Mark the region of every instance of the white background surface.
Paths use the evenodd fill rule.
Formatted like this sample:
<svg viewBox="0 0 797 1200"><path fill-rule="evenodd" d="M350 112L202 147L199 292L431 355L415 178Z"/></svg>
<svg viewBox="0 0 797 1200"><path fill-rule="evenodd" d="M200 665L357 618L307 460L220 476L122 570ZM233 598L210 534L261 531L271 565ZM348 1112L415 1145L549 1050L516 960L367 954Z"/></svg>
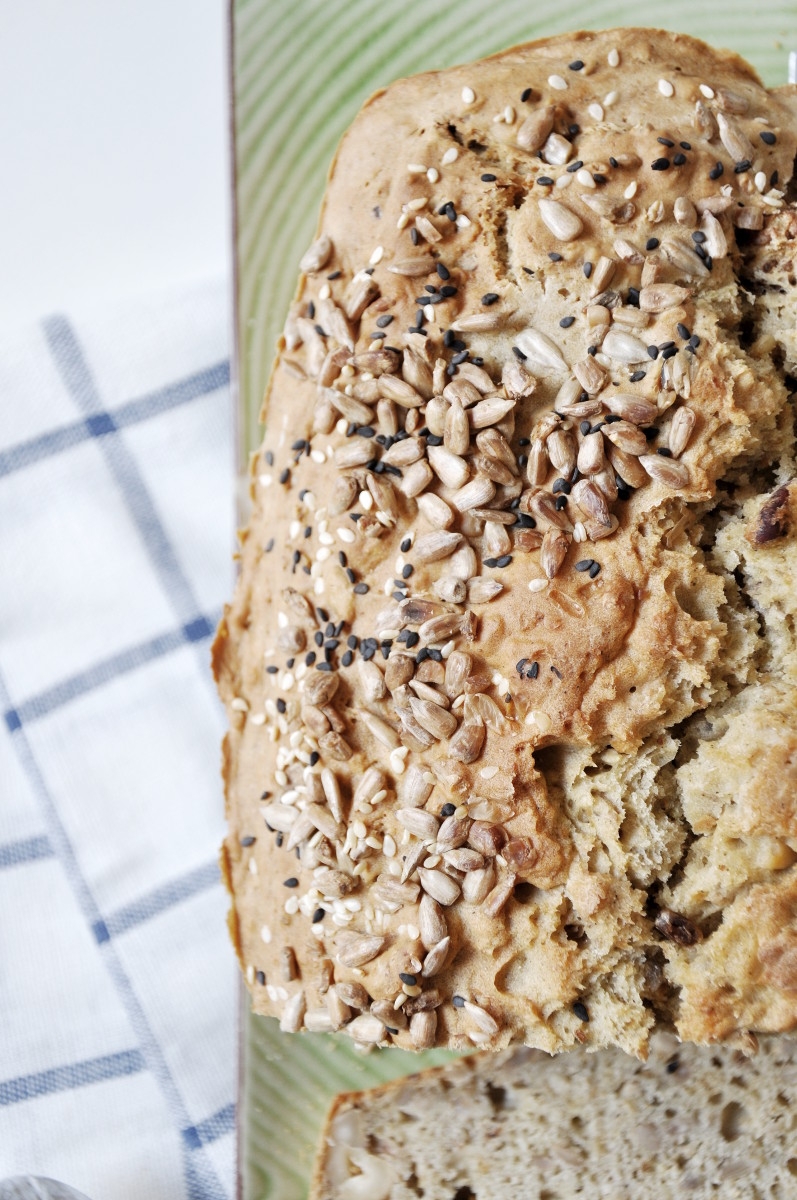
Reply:
<svg viewBox="0 0 797 1200"><path fill-rule="evenodd" d="M184 281L229 275L230 220L226 0L0 0L0 324L7 327L51 312L90 308L115 298L149 293Z"/></svg>

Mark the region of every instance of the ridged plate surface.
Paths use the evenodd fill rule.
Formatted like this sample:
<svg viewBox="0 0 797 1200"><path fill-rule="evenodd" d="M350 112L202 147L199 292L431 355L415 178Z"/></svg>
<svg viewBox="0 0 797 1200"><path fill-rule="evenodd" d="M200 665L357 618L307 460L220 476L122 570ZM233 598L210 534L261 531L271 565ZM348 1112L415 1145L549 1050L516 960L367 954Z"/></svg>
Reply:
<svg viewBox="0 0 797 1200"><path fill-rule="evenodd" d="M397 77L475 59L523 41L576 29L640 24L681 31L744 54L770 86L785 82L787 50L797 46L797 10L792 0L770 0L761 6L729 0L722 4L673 0L667 3L560 0L544 5L528 0L455 0L404 0L403 4L368 0L232 0L234 104L238 374L242 462L257 443L257 416L281 327L296 284L298 260L313 237L327 170L341 135L369 94ZM337 1091L363 1087L419 1068L422 1059L393 1050L357 1056L348 1040L316 1036L284 1038L270 1020L244 1017L242 1027L242 1109L239 1118L243 1200L302 1200L306 1197L315 1144L328 1103ZM422 1055L423 1062L441 1062L445 1054Z"/></svg>

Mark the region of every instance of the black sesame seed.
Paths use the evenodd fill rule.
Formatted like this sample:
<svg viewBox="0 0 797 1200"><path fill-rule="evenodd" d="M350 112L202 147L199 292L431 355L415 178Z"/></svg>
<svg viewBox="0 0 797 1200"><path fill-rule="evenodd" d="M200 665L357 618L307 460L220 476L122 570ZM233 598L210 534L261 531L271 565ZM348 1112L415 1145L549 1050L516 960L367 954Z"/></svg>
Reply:
<svg viewBox="0 0 797 1200"><path fill-rule="evenodd" d="M601 565L597 562L593 562L589 569L589 574L590 578L594 579L599 574L601 569Z"/></svg>
<svg viewBox="0 0 797 1200"><path fill-rule="evenodd" d="M266 544L264 548L264 553L269 553L273 550L275 542L275 538L271 538Z"/></svg>
<svg viewBox="0 0 797 1200"><path fill-rule="evenodd" d="M693 333L689 340L689 344L693 349L697 349L701 343L701 340L699 336Z"/></svg>
<svg viewBox="0 0 797 1200"><path fill-rule="evenodd" d="M684 141L680 141L679 146L684 150L691 151L692 147L691 143Z"/></svg>
<svg viewBox="0 0 797 1200"><path fill-rule="evenodd" d="M673 165L678 166L684 165L687 161L686 156L680 152L676 153L673 159Z"/></svg>
<svg viewBox="0 0 797 1200"><path fill-rule="evenodd" d="M448 284L449 285L443 285L440 289L440 295L445 298L449 298L454 296L458 293L458 289L456 286Z"/></svg>
<svg viewBox="0 0 797 1200"><path fill-rule="evenodd" d="M496 566L499 568L504 568L511 564L512 560L512 555L501 555L496 561Z"/></svg>
<svg viewBox="0 0 797 1200"><path fill-rule="evenodd" d="M450 273L447 267L441 262L437 262L436 267L437 274L442 280L447 281L450 277Z"/></svg>
<svg viewBox="0 0 797 1200"><path fill-rule="evenodd" d="M657 453L663 457L672 458L672 452L669 448L663 447L657 448Z"/></svg>
<svg viewBox="0 0 797 1200"><path fill-rule="evenodd" d="M549 259L553 262L560 262L563 260L563 256L557 252L548 252Z"/></svg>
<svg viewBox="0 0 797 1200"><path fill-rule="evenodd" d="M579 125L575 123L571 123L568 127L568 135L572 138L576 137L581 131Z"/></svg>
<svg viewBox="0 0 797 1200"><path fill-rule="evenodd" d="M286 712L287 706L285 700L281 698L278 698L276 704L277 710L281 715Z"/></svg>
<svg viewBox="0 0 797 1200"><path fill-rule="evenodd" d="M324 920L325 914L325 910L322 908L317 908L314 912L311 919L312 924L316 924Z"/></svg>
<svg viewBox="0 0 797 1200"><path fill-rule="evenodd" d="M316 670L324 672L331 672L333 669L331 664L327 661L326 661L316 663Z"/></svg>
<svg viewBox="0 0 797 1200"><path fill-rule="evenodd" d="M406 538L402 540L400 545L400 549L403 554L410 550L412 543L410 538Z"/></svg>
<svg viewBox="0 0 797 1200"><path fill-rule="evenodd" d="M561 672L555 665L551 665L550 670L560 681L563 677Z"/></svg>
<svg viewBox="0 0 797 1200"><path fill-rule="evenodd" d="M677 1057L673 1057L667 1062L666 1066L666 1070L668 1074L673 1074L678 1071L679 1067L679 1060Z"/></svg>
<svg viewBox="0 0 797 1200"><path fill-rule="evenodd" d="M573 1011L577 1018L583 1022L589 1022L589 1014L585 1005L582 1002L578 1001L573 1004Z"/></svg>
<svg viewBox="0 0 797 1200"><path fill-rule="evenodd" d="M597 345L592 345L587 348L587 352L589 355L594 357L598 353L598 349Z"/></svg>
<svg viewBox="0 0 797 1200"><path fill-rule="evenodd" d="M650 358L655 360L658 356L658 347L654 345L649 345L647 348L647 352Z"/></svg>
<svg viewBox="0 0 797 1200"><path fill-rule="evenodd" d="M487 293L481 297L481 303L486 306L490 306L497 302L500 298L497 293Z"/></svg>
<svg viewBox="0 0 797 1200"><path fill-rule="evenodd" d="M533 89L530 87L526 87L523 91L520 98L522 103L525 103L531 98Z"/></svg>
<svg viewBox="0 0 797 1200"><path fill-rule="evenodd" d="M659 239L655 237L650 237L647 241L645 247L646 251L652 251L658 248L659 244Z"/></svg>
<svg viewBox="0 0 797 1200"><path fill-rule="evenodd" d="M274 675L278 673L278 667L274 664L267 666L266 671L270 674Z"/></svg>
<svg viewBox="0 0 797 1200"><path fill-rule="evenodd" d="M449 802L442 806L440 812L440 816L444 818L452 816L456 810L456 807L453 803Z"/></svg>
<svg viewBox="0 0 797 1200"><path fill-rule="evenodd" d="M554 181L551 177L547 176L540 176L535 180L536 184L549 187L554 185Z"/></svg>
<svg viewBox="0 0 797 1200"><path fill-rule="evenodd" d="M619 167L619 163L617 159L612 156L609 156L609 162L612 167L616 169Z"/></svg>
<svg viewBox="0 0 797 1200"><path fill-rule="evenodd" d="M539 661L534 661L531 666L527 674L527 678L534 680L538 678L539 672Z"/></svg>
<svg viewBox="0 0 797 1200"><path fill-rule="evenodd" d="M336 269L325 277L331 281L338 279L342 273L340 269Z"/></svg>
<svg viewBox="0 0 797 1200"><path fill-rule="evenodd" d="M284 836L282 832L277 832L276 834L275 843L277 848L281 848L284 840Z"/></svg>
<svg viewBox="0 0 797 1200"><path fill-rule="evenodd" d="M498 561L497 557L491 557L483 559L483 565L489 568L493 568L497 567Z"/></svg>
<svg viewBox="0 0 797 1200"><path fill-rule="evenodd" d="M270 451L266 451L264 456L266 462L268 466L273 466L274 461L274 457L273 452L269 450Z"/></svg>
<svg viewBox="0 0 797 1200"><path fill-rule="evenodd" d="M406 645L408 649L412 649L417 645L420 640L420 635L416 632L410 632L406 639Z"/></svg>
<svg viewBox="0 0 797 1200"><path fill-rule="evenodd" d="M590 421L585 419L581 422L579 427L580 431L584 436L588 435L591 431L591 426Z"/></svg>
<svg viewBox="0 0 797 1200"><path fill-rule="evenodd" d="M566 171L571 174L576 172L583 167L583 160L579 159L570 164L566 167Z"/></svg>
<svg viewBox="0 0 797 1200"><path fill-rule="evenodd" d="M279 483L284 485L289 481L290 477L290 472L289 468L284 468L281 472L279 476Z"/></svg>
<svg viewBox="0 0 797 1200"><path fill-rule="evenodd" d="M399 602L403 601L406 597L406 592L396 590L391 593L391 598Z"/></svg>
<svg viewBox="0 0 797 1200"><path fill-rule="evenodd" d="M298 887L299 883L298 879L295 877L289 877L283 881L283 885L287 888L292 889Z"/></svg>
<svg viewBox="0 0 797 1200"><path fill-rule="evenodd" d="M257 839L253 836L249 835L240 838L240 845L243 847L249 847L255 843Z"/></svg>
<svg viewBox="0 0 797 1200"><path fill-rule="evenodd" d="M642 427L642 431L645 436L647 441L653 441L659 435L659 429L656 425L652 426Z"/></svg>
<svg viewBox="0 0 797 1200"><path fill-rule="evenodd" d="M352 568L347 567L345 570L349 583L353 584L356 583L356 575Z"/></svg>
<svg viewBox="0 0 797 1200"><path fill-rule="evenodd" d="M414 567L410 564L405 564L402 570L402 577L406 579L410 578L414 571Z"/></svg>
<svg viewBox="0 0 797 1200"><path fill-rule="evenodd" d="M655 171L663 171L669 169L670 165L670 160L664 156L655 160L651 164L651 169Z"/></svg>
<svg viewBox="0 0 797 1200"><path fill-rule="evenodd" d="M452 998L452 1002L455 1008L463 1008L466 1002L464 997L460 995L456 994Z"/></svg>
<svg viewBox="0 0 797 1200"><path fill-rule="evenodd" d="M442 654L440 650L431 647L428 651L428 657L437 662L443 662Z"/></svg>
<svg viewBox="0 0 797 1200"><path fill-rule="evenodd" d="M370 589L368 584L361 582L354 585L353 590L354 594L363 595L368 593Z"/></svg>
<svg viewBox="0 0 797 1200"><path fill-rule="evenodd" d="M570 328L574 324L575 320L575 316L569 316L562 318L559 322L560 328Z"/></svg>
<svg viewBox="0 0 797 1200"><path fill-rule="evenodd" d="M588 261L583 264L582 269L584 276L588 279L592 276L593 264Z"/></svg>
<svg viewBox="0 0 797 1200"><path fill-rule="evenodd" d="M634 307L639 307L639 296L640 294L639 289L633 287L629 287L627 297L627 303Z"/></svg>
<svg viewBox="0 0 797 1200"><path fill-rule="evenodd" d="M657 137L657 142L669 148L673 148L675 144L672 140L664 136Z"/></svg>
<svg viewBox="0 0 797 1200"><path fill-rule="evenodd" d="M494 183L498 177L497 175L492 175L488 170L481 178L483 183Z"/></svg>
<svg viewBox="0 0 797 1200"><path fill-rule="evenodd" d="M393 314L385 314L377 318L376 325L381 329L385 328L391 324L394 319Z"/></svg>
<svg viewBox="0 0 797 1200"><path fill-rule="evenodd" d="M638 382L646 377L646 372L638 369L632 373L629 377L629 382Z"/></svg>
<svg viewBox="0 0 797 1200"><path fill-rule="evenodd" d="M722 163L718 161L709 173L709 179L716 180L722 176L724 172L724 167Z"/></svg>
<svg viewBox="0 0 797 1200"><path fill-rule="evenodd" d="M686 326L680 322L676 326L676 331L681 339L687 340L691 337L690 332Z"/></svg>
<svg viewBox="0 0 797 1200"><path fill-rule="evenodd" d="M519 347L513 345L512 350L516 357L521 361L526 361L527 357L522 351Z"/></svg>
<svg viewBox="0 0 797 1200"><path fill-rule="evenodd" d="M328 337L324 329L320 324L316 323L314 326L315 331L323 338Z"/></svg>
<svg viewBox="0 0 797 1200"><path fill-rule="evenodd" d="M316 658L316 653L313 651L309 651L305 656L305 665L309 667L315 664Z"/></svg>
<svg viewBox="0 0 797 1200"><path fill-rule="evenodd" d="M674 356L677 352L677 347L673 346L669 346L661 351L662 358L668 359Z"/></svg>
<svg viewBox="0 0 797 1200"><path fill-rule="evenodd" d="M752 164L751 160L746 159L736 163L734 167L734 173L738 175L750 170Z"/></svg>
<svg viewBox="0 0 797 1200"><path fill-rule="evenodd" d="M775 134L773 132L766 130L768 131L761 131L759 134L760 139L767 145L772 145L776 144L777 139Z"/></svg>
<svg viewBox="0 0 797 1200"><path fill-rule="evenodd" d="M525 666L528 661L528 658L523 658L515 664L515 668L521 679L523 675L523 670Z"/></svg>
<svg viewBox="0 0 797 1200"><path fill-rule="evenodd" d="M587 571L592 567L594 560L589 558L578 561L575 565L574 569L578 572L583 572Z"/></svg>
<svg viewBox="0 0 797 1200"><path fill-rule="evenodd" d="M609 181L606 175L601 173L593 173L592 177L594 182L598 185L601 185Z"/></svg>
<svg viewBox="0 0 797 1200"><path fill-rule="evenodd" d="M568 502L568 498L566 494L562 493L557 498L555 502L555 509L558 511L562 511L566 507Z"/></svg>
<svg viewBox="0 0 797 1200"><path fill-rule="evenodd" d="M266 981L266 974L261 970L256 971L256 980L257 984L261 986L265 985Z"/></svg>
<svg viewBox="0 0 797 1200"><path fill-rule="evenodd" d="M407 972L399 972L399 978L403 984L413 987L417 985L417 980L415 975Z"/></svg>
<svg viewBox="0 0 797 1200"><path fill-rule="evenodd" d="M584 62L581 60L575 60L569 64L569 69L572 71L578 71L582 70L584 66Z"/></svg>

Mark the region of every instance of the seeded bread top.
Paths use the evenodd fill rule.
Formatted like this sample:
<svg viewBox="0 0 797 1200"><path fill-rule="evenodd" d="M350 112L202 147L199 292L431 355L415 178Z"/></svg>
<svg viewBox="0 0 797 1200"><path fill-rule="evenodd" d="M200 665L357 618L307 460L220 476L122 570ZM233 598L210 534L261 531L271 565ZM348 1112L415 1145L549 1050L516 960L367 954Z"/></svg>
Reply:
<svg viewBox="0 0 797 1200"><path fill-rule="evenodd" d="M767 286L763 253L787 273L787 188L797 145L794 92L767 92L744 62L689 38L642 29L553 38L475 64L398 82L369 101L341 143L264 406L265 442L252 464L253 517L243 542L241 579L214 646L214 668L232 721L224 752L230 826L223 862L233 897L231 928L257 1011L279 1015L286 1030L345 1028L356 1040L412 1046L527 1043L552 1051L581 1042L643 1053L654 1024L674 1020L683 1036L705 1041L797 1022L797 862L795 691L795 503L792 418L779 345L793 338L794 304ZM773 723L750 721L764 704Z"/></svg>

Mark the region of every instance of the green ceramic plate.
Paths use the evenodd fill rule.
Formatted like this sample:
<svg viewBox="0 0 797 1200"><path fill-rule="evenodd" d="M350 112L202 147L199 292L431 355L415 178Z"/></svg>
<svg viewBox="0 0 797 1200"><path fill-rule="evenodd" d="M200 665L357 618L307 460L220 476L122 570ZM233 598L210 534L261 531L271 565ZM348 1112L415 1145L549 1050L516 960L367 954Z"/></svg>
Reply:
<svg viewBox="0 0 797 1200"><path fill-rule="evenodd" d="M671 0L667 3L563 0L545 6L528 0L402 0L231 0L232 30L235 205L236 333L240 463L257 444L257 416L278 337L296 282L298 261L313 236L327 169L340 136L368 95L397 77L479 58L521 41L574 29L640 24L682 30L742 53L771 85L786 82L787 50L797 44L797 8L792 0L770 0L760 8L740 0ZM349 1041L322 1036L282 1037L273 1021L243 1015L241 1029L241 1101L239 1113L239 1163L242 1200L301 1200L306 1197L316 1141L328 1102L337 1091L368 1086L418 1068L422 1059L392 1050L357 1056ZM423 1064L444 1061L445 1054L422 1055Z"/></svg>

